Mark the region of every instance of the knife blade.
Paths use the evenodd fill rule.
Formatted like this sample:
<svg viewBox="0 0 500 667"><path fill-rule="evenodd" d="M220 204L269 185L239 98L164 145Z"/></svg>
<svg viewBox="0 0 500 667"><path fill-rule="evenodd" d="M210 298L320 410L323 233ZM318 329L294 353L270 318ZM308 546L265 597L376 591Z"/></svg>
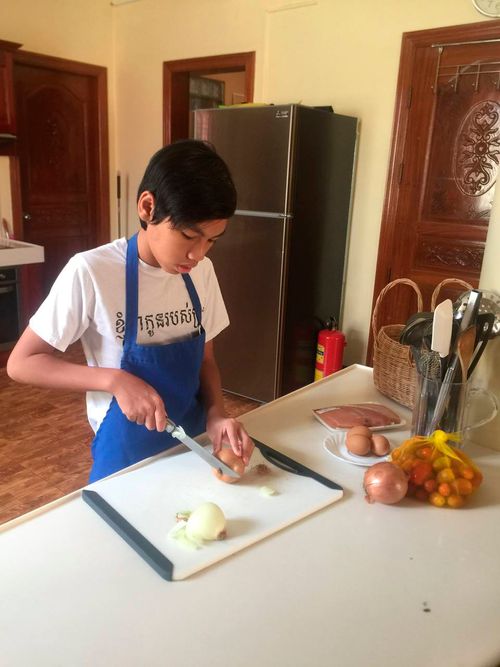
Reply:
<svg viewBox="0 0 500 667"><path fill-rule="evenodd" d="M176 424L171 420L167 418L167 424L165 430L199 456L212 467L231 477L240 479L240 476L235 471L200 444L186 434L182 426Z"/></svg>

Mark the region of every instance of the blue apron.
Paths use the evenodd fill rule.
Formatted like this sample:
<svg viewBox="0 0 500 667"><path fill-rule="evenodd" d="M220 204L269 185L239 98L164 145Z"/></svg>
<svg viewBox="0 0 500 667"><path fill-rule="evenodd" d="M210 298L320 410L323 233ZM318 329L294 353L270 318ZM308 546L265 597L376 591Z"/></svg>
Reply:
<svg viewBox="0 0 500 667"><path fill-rule="evenodd" d="M141 345L137 343L138 299L138 265L137 234L128 241L126 264L126 307L125 334L120 367L151 385L161 396L169 416L173 421L183 426L188 434L194 436L204 432L206 424L206 415L199 397L200 381L200 371L205 347L205 333L201 326L201 304L192 280L188 274L181 274L201 328L190 338L164 345ZM92 443L93 466L88 481L93 482L126 467L180 443L166 432L150 431L144 426L127 420L114 397Z"/></svg>

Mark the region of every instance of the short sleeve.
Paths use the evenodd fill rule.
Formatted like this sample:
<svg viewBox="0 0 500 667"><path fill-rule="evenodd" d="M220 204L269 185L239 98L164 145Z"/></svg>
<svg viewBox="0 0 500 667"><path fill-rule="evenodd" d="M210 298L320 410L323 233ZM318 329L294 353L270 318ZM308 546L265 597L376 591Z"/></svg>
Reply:
<svg viewBox="0 0 500 667"><path fill-rule="evenodd" d="M55 281L47 297L29 321L30 328L44 340L59 351L65 351L68 346L78 340L89 326L95 303L95 296L93 286L85 262L76 254L63 269Z"/></svg>

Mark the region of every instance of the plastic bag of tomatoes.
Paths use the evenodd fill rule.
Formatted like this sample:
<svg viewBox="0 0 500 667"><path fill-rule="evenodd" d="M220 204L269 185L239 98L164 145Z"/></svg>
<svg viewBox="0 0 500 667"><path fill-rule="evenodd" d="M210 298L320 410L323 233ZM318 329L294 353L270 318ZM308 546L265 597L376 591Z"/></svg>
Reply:
<svg viewBox="0 0 500 667"><path fill-rule="evenodd" d="M437 429L431 436L415 436L404 442L391 453L391 460L408 474L408 490L407 495L421 501L428 502L437 507L456 508L462 507L481 484L483 477L478 467L458 448L447 443L460 440L456 434L449 434Z"/></svg>

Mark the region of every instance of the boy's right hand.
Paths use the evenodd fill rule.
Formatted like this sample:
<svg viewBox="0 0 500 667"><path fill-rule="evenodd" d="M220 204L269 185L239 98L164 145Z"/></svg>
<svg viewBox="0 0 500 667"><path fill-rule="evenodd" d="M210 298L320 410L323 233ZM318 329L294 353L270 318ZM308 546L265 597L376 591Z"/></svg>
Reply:
<svg viewBox="0 0 500 667"><path fill-rule="evenodd" d="M166 409L163 400L155 389L143 380L132 374L120 369L114 371L110 389L124 415L131 421L144 426L150 430L164 431L166 426Z"/></svg>

